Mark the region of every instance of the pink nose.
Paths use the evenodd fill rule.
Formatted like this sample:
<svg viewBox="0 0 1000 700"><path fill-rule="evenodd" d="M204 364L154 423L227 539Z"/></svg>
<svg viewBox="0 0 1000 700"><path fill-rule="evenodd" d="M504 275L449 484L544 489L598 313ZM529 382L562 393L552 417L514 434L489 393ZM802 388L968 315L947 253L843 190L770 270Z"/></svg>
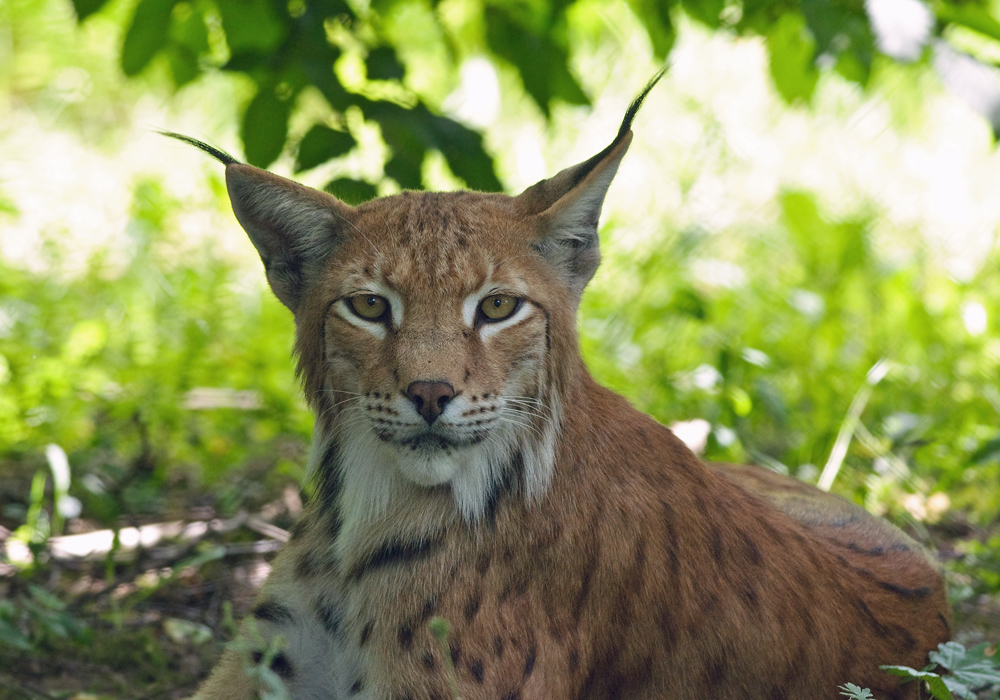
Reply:
<svg viewBox="0 0 1000 700"><path fill-rule="evenodd" d="M415 381L407 387L405 394L413 403L417 410L428 424L432 424L441 414L450 400L455 396L454 388L445 381Z"/></svg>

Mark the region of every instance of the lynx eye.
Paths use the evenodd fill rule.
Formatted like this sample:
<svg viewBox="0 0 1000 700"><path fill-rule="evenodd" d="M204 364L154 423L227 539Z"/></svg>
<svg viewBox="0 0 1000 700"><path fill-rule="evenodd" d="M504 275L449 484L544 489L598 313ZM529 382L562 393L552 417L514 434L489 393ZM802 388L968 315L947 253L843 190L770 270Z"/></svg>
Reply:
<svg viewBox="0 0 1000 700"><path fill-rule="evenodd" d="M520 298L508 295L492 295L485 298L480 305L480 310L484 321L490 322L503 320L512 315L515 310L519 307L521 300Z"/></svg>
<svg viewBox="0 0 1000 700"><path fill-rule="evenodd" d="M357 294L348 298L348 305L353 312L358 316L364 319L372 321L380 320L386 313L389 307L388 301L383 297L372 294Z"/></svg>

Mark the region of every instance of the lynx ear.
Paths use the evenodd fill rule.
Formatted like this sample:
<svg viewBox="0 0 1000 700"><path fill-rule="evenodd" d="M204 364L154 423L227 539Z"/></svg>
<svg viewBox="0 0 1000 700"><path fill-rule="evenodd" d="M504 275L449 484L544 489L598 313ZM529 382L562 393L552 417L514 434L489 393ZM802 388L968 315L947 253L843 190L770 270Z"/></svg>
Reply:
<svg viewBox="0 0 1000 700"><path fill-rule="evenodd" d="M579 295L598 267L600 256L597 226L606 193L632 138L631 124L644 99L665 71L660 70L633 101L626 113L618 133L612 143L598 154L583 162L562 171L553 177L536 183L516 198L519 206L527 215L535 217L537 236L533 246L561 275L571 289Z"/></svg>
<svg viewBox="0 0 1000 700"><path fill-rule="evenodd" d="M294 313L299 305L304 291L325 259L352 224L355 210L334 197L258 168L242 163L224 151L187 136L161 130L163 135L180 140L207 152L226 166L226 182L234 213L261 257L269 283L276 296Z"/></svg>
<svg viewBox="0 0 1000 700"><path fill-rule="evenodd" d="M226 166L226 183L235 215L256 248L264 265L268 281L276 296L293 312L298 308L305 290L326 258L352 225L355 210L332 196L249 165L234 163Z"/></svg>

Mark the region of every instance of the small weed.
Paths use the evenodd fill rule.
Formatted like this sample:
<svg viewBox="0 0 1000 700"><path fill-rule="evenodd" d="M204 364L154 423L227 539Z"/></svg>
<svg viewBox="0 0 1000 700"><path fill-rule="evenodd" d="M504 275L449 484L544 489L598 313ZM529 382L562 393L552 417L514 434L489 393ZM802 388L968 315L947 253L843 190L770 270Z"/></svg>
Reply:
<svg viewBox="0 0 1000 700"><path fill-rule="evenodd" d="M931 697L937 700L976 700L979 692L992 689L991 698L997 698L996 686L1000 685L1000 668L995 658L996 646L984 643L968 649L954 641L938 645L938 650L929 652L931 664L920 670L904 666L884 665L879 668L904 679L904 683L915 680L921 682ZM852 700L877 700L868 689L848 683L840 687L842 695Z"/></svg>

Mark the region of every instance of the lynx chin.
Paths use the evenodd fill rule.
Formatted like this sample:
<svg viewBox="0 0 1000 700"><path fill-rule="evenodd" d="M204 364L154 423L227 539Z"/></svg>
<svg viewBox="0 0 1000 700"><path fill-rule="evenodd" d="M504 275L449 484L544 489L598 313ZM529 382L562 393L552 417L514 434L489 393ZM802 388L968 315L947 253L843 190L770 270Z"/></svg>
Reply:
<svg viewBox="0 0 1000 700"><path fill-rule="evenodd" d="M632 139L632 121L659 74L632 103L613 142L598 154L512 196L472 192L404 192L351 207L332 196L251 166L201 142L171 133L222 161L234 213L260 255L272 291L295 316L298 371L316 420L310 463L310 499L237 638L195 697L204 700L257 698L266 679L280 679L293 700L451 700L457 692L465 700L833 700L846 681L868 687L881 700L917 698L917 685L901 685L878 665L925 666L928 651L949 638L950 617L942 578L932 559L900 530L837 497L758 467L703 463L665 428L592 380L579 354L575 323L580 296L599 264L598 221L606 193ZM447 619L451 629L447 654L427 627L433 616Z"/></svg>

